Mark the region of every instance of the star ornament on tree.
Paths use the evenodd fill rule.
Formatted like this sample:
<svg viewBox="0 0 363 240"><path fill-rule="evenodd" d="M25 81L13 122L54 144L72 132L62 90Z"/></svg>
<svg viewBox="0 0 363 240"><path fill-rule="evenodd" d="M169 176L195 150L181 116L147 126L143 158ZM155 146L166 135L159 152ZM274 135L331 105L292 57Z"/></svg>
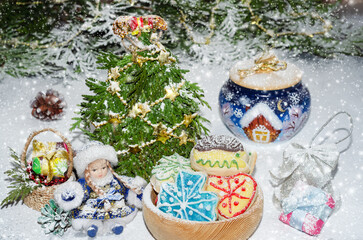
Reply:
<svg viewBox="0 0 363 240"><path fill-rule="evenodd" d="M141 116L143 119L149 111L150 113L151 111L151 110L148 104L149 103L145 103L141 104L141 102L138 106L140 110Z"/></svg>
<svg viewBox="0 0 363 240"><path fill-rule="evenodd" d="M128 116L132 118L136 118L141 112L141 110L139 108L138 104L136 104L132 107L131 111L130 111Z"/></svg>
<svg viewBox="0 0 363 240"><path fill-rule="evenodd" d="M171 137L169 133L164 129L165 130L162 130L159 134L157 138L157 141L159 141L163 143L164 145L169 138L170 140L170 136Z"/></svg>
<svg viewBox="0 0 363 240"><path fill-rule="evenodd" d="M180 136L179 137L180 142L179 143L180 146L186 144L188 139L188 137L187 133L183 130Z"/></svg>
<svg viewBox="0 0 363 240"><path fill-rule="evenodd" d="M206 176L200 173L193 173L184 171L180 171L176 179L176 183L166 183L162 184L158 199L157 206L160 210L175 217L187 220L196 221L215 221L217 217L216 208L219 200L217 195L212 192L203 191L202 189L206 181Z"/></svg>
<svg viewBox="0 0 363 240"><path fill-rule="evenodd" d="M112 118L109 120L109 124L110 122L114 128L118 126L121 122L120 119L116 118Z"/></svg>
<svg viewBox="0 0 363 240"><path fill-rule="evenodd" d="M169 58L170 56L169 52L167 52L167 51L163 49L163 51L162 49L158 57L159 64L160 63L162 65L166 64L170 62Z"/></svg>
<svg viewBox="0 0 363 240"><path fill-rule="evenodd" d="M174 87L170 88L166 88L166 90L165 88L166 94L165 98L167 99L171 99L169 100L174 101L177 96L179 96L179 94L175 89Z"/></svg>
<svg viewBox="0 0 363 240"><path fill-rule="evenodd" d="M111 93L113 96L116 93L121 91L119 84L119 82L115 81L110 81L110 84L108 88L107 87L107 91Z"/></svg>
<svg viewBox="0 0 363 240"><path fill-rule="evenodd" d="M135 118L139 115L141 115L141 118L144 118L148 112L152 111L151 110L148 104L149 103L136 103L132 108L132 109L129 114L130 117Z"/></svg>
<svg viewBox="0 0 363 240"><path fill-rule="evenodd" d="M139 145L135 144L137 145L130 145L129 147L129 151L134 154L135 154L141 151L141 147L140 149Z"/></svg>
<svg viewBox="0 0 363 240"><path fill-rule="evenodd" d="M118 66L115 67L110 69L108 77L108 80L112 80L110 79L117 80L120 76L119 70L120 72L120 70Z"/></svg>
<svg viewBox="0 0 363 240"><path fill-rule="evenodd" d="M140 66L138 67L142 67L143 63L147 61L146 59L140 56L137 56L136 59L136 63Z"/></svg>
<svg viewBox="0 0 363 240"><path fill-rule="evenodd" d="M191 115L184 115L184 119L183 123L187 128L189 125L197 115L197 113L195 113Z"/></svg>
<svg viewBox="0 0 363 240"><path fill-rule="evenodd" d="M161 132L166 130L167 128L161 123L157 123L159 124L155 124L151 126L155 129L154 130L153 135L154 135L158 136Z"/></svg>

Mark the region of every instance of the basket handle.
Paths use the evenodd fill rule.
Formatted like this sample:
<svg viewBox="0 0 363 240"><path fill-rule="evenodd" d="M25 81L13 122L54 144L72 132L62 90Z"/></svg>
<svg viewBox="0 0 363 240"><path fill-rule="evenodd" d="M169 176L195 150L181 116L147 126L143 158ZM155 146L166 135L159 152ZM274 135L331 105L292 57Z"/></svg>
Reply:
<svg viewBox="0 0 363 240"><path fill-rule="evenodd" d="M21 167L24 168L26 167L26 154L29 146L33 138L37 135L43 132L50 131L54 133L60 137L67 146L68 148L69 157L68 161L69 165L66 175L69 178L71 176L73 169L73 150L71 145L69 141L58 131L51 128L46 128L38 131L34 131L34 132L30 134L24 147L23 151L21 155Z"/></svg>

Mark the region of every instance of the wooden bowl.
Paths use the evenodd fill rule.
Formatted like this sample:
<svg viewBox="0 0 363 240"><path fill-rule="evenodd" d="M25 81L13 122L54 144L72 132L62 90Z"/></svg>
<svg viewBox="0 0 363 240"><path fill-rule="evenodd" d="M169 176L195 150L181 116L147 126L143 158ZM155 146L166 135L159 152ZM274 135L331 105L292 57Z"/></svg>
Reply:
<svg viewBox="0 0 363 240"><path fill-rule="evenodd" d="M156 193L150 184L144 189L143 200L143 215L146 225L153 237L159 240L168 240L172 239L175 240L196 239L200 240L223 239L233 240L236 239L240 240L249 238L253 234L260 222L263 212L263 191L258 187L256 194L256 198L254 202L246 212L239 216L234 218L211 222L206 222L190 221L176 218L161 211L155 206Z"/></svg>

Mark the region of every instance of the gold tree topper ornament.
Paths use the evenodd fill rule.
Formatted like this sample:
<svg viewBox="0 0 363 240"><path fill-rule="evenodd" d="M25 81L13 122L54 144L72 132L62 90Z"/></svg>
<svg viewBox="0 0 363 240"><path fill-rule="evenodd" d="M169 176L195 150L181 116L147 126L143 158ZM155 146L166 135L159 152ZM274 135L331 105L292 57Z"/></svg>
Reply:
<svg viewBox="0 0 363 240"><path fill-rule="evenodd" d="M159 37L160 38L163 31L167 30L167 25L164 19L158 16L154 15L149 15L145 16L136 17L130 16L121 16L116 19L113 24L113 33L121 37L121 41L123 45L127 50L131 52L132 56L132 62L120 69L116 69L113 73L111 68L110 78L115 77L119 77L118 73L123 71L132 66L132 64L138 64L141 68L144 63L151 61L158 61L161 65L168 64L172 63L176 61L159 41ZM150 32L153 31L150 36L150 41L153 45L154 50L150 53L153 55L158 54L158 57L150 56L142 56L138 53L151 50L150 47L144 47L142 43L138 39L141 35L142 32ZM127 39L130 44L128 47L125 43L123 39ZM156 31L161 29L159 36L157 36ZM131 36L136 36L136 38Z"/></svg>
<svg viewBox="0 0 363 240"><path fill-rule="evenodd" d="M131 16L121 16L116 19L113 24L113 30L114 34L120 36L123 44L126 49L133 53L137 50L143 50L141 51L148 50L142 47L130 37L130 35L140 37L142 32L147 32L160 30L164 31L167 30L167 25L164 19L158 16L154 15L148 15L146 16L135 17ZM126 39L130 42L131 46L129 49L124 42L124 39ZM143 60L135 57L135 61L142 65ZM153 35L152 41L157 41L158 39ZM159 35L161 36L162 31Z"/></svg>
<svg viewBox="0 0 363 240"><path fill-rule="evenodd" d="M122 38L122 39L127 38L129 34L136 35L142 34L140 33L143 32L148 32L152 29L157 30L167 30L167 25L164 19L158 16L154 15L149 15L145 16L136 17L130 16L121 16L116 19L113 24L113 29L114 33Z"/></svg>

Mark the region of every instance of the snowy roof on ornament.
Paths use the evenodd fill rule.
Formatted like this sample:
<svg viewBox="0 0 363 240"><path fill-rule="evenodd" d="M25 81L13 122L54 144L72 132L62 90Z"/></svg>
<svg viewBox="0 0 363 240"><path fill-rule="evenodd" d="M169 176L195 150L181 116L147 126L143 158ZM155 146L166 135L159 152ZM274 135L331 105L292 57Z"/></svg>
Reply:
<svg viewBox="0 0 363 240"><path fill-rule="evenodd" d="M273 111L267 104L261 102L259 103L258 103L254 106L248 111L244 114L240 122L241 126L244 127L248 127L251 122L257 117L260 115L263 115L275 129L279 129L283 128L281 120L275 115Z"/></svg>
<svg viewBox="0 0 363 240"><path fill-rule="evenodd" d="M253 71L257 65L255 59L249 59L251 60L240 61L235 64L230 70L229 75L231 80L235 83L239 85L250 89L261 90L275 90L284 89L295 85L301 81L303 73L298 67L291 63L285 63L287 67L280 70L272 71ZM248 70L250 74L247 74L247 76L243 76L242 72L247 72Z"/></svg>

